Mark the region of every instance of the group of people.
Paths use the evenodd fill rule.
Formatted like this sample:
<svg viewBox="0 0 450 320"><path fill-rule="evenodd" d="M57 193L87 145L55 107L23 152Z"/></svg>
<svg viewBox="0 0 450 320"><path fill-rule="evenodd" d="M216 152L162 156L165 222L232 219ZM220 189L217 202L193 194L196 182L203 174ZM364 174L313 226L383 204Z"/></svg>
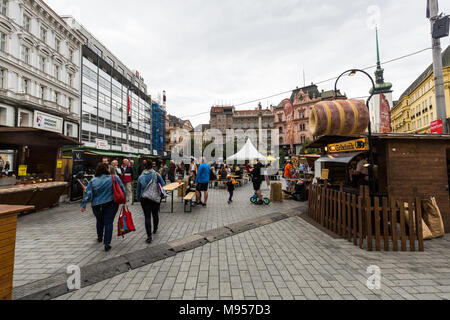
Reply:
<svg viewBox="0 0 450 320"><path fill-rule="evenodd" d="M135 175L139 176L136 183L136 199L141 205L145 218L145 228L147 235L147 243L151 243L153 235L157 233L159 224L160 201L155 201L154 197L148 197L147 194L158 193L166 184L166 173L170 182L175 181L174 177L177 167L172 160L169 165L156 163L151 161L144 160L137 170L132 160L124 159L120 165L116 159L110 163L108 158L104 158L97 166L95 176L89 183L81 204L81 211L85 213L88 202L92 203L93 212L96 218L97 238L98 243L103 242L106 252L112 249L111 245L114 220L120 205L114 202L114 177L127 199L127 203L134 205L134 187ZM205 158L200 158L198 164L192 161L188 168L189 176L187 192L196 192L196 200L193 205L206 207L208 200L208 190L210 181L216 180L216 172L219 172L219 176L224 176L226 180L226 185L229 195L227 204L232 204L236 181L232 177L232 173L238 176L244 171L237 166L223 165L219 167L215 163L211 166L207 163ZM255 193L259 196L257 204L263 204L261 185L264 180L264 175L262 171L263 165L258 160L253 168L247 163L246 169L251 175ZM182 165L185 173L188 166ZM149 190L155 186L159 189Z"/></svg>
<svg viewBox="0 0 450 320"><path fill-rule="evenodd" d="M112 161L110 165L108 158L104 158L97 166L95 176L89 183L81 204L81 211L85 213L88 201L92 203L93 212L96 218L97 234L97 240L99 243L103 242L106 251L110 251L112 238L114 220L120 205L114 202L114 189L113 191L114 180L116 181L127 199L127 203L134 204L134 178L137 173L139 174L136 187L136 198L140 203L144 213L145 219L145 228L147 235L147 243L152 243L152 235L157 233L159 225L159 214L162 195L159 190L166 185L165 181L159 172L161 168L157 168L155 163L144 160L137 171L132 160L124 159L120 167L117 160ZM161 199L157 201L153 198L145 196L152 193L161 195ZM152 219L153 221L153 230L152 227Z"/></svg>

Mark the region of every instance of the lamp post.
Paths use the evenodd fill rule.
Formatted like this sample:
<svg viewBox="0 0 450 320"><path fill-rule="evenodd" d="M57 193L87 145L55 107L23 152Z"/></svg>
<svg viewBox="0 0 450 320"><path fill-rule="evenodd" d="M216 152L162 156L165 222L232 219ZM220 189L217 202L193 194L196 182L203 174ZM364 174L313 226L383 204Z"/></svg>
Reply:
<svg viewBox="0 0 450 320"><path fill-rule="evenodd" d="M370 114L370 102L374 95L377 93L375 83L372 77L368 73L363 70L357 69L352 69L346 71L340 75L337 79L335 83L335 98L338 92L337 87L338 82L343 76L347 74L350 76L354 76L358 72L365 74L370 80L372 84L372 89L369 97L366 103L366 105L369 111L368 139L369 143L369 184L370 196L373 197L375 192L374 166L374 158L373 149L372 132Z"/></svg>

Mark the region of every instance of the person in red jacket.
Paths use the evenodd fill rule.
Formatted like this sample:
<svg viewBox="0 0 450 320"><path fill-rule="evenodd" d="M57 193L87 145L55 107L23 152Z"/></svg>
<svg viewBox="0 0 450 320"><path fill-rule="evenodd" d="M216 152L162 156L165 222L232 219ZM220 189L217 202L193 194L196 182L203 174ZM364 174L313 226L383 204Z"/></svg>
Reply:
<svg viewBox="0 0 450 320"><path fill-rule="evenodd" d="M130 164L128 159L124 159L121 168L122 174L120 177L125 187L126 191L127 204L129 202L132 206L134 203L133 182L133 170Z"/></svg>

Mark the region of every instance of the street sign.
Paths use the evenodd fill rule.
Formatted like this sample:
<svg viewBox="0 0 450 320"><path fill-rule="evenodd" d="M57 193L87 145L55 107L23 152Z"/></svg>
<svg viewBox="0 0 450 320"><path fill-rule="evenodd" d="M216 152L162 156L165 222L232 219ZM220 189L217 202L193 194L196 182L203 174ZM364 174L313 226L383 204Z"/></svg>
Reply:
<svg viewBox="0 0 450 320"><path fill-rule="evenodd" d="M434 134L443 134L443 123L442 119L438 119L438 120L432 122L430 126L431 133Z"/></svg>
<svg viewBox="0 0 450 320"><path fill-rule="evenodd" d="M364 139L359 139L351 141L344 142L342 143L332 144L328 145L328 152L331 153L348 152L365 151L369 150L369 145L367 141L367 139L363 138Z"/></svg>

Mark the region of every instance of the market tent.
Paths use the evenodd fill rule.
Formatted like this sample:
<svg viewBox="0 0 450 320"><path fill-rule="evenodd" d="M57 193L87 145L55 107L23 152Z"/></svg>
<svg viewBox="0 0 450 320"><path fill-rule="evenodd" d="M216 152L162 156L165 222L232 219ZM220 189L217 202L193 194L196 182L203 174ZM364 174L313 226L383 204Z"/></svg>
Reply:
<svg viewBox="0 0 450 320"><path fill-rule="evenodd" d="M242 149L239 152L234 155L227 158L227 161L236 161L253 160L260 159L258 160L264 161L268 158L267 157L263 155L257 150L249 138L246 143Z"/></svg>

